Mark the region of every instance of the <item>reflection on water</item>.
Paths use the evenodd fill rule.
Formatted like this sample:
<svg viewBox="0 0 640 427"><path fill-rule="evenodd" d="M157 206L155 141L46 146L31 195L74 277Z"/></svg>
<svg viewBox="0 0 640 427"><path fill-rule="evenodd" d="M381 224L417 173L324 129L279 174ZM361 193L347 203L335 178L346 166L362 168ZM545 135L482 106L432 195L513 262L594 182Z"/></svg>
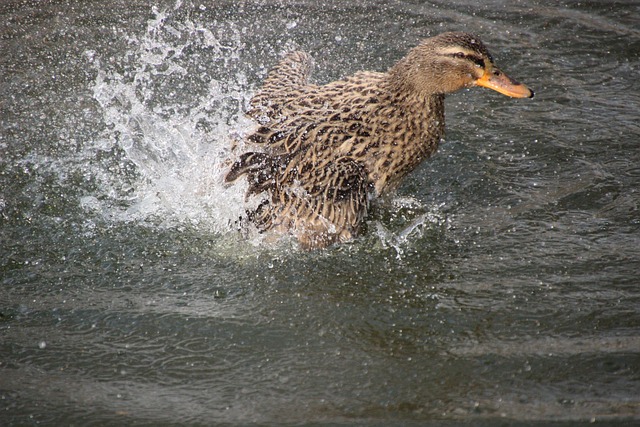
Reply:
<svg viewBox="0 0 640 427"><path fill-rule="evenodd" d="M337 2L156 2L148 4L115 1L26 3L10 0L0 5L0 89L0 355L0 408L8 426L30 424L348 423L419 424L442 421L486 423L605 420L622 425L640 419L640 325L638 275L640 260L638 81L640 39L638 7L632 4L583 3L551 6L518 2L379 2L374 5ZM312 253L300 253L288 242L272 245L237 225L244 208L244 185L221 185L231 150L254 125L242 115L250 96L282 52L299 47L315 56L317 81L323 83L362 69L385 70L423 36L460 28L481 35L504 69L537 90L533 102L521 102L474 89L447 99L447 137L438 154L408 178L395 197L375 207L367 232L353 243Z"/></svg>

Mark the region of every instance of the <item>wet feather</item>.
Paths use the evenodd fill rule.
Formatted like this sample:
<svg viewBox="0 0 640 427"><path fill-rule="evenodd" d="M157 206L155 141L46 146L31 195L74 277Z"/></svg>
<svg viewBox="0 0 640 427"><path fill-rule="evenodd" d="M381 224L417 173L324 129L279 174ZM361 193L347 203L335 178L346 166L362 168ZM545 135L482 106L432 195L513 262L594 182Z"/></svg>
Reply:
<svg viewBox="0 0 640 427"><path fill-rule="evenodd" d="M259 127L246 139L260 149L241 154L225 177L228 183L246 175L249 185L248 194L265 194L266 198L249 216L259 229L293 233L303 247L310 249L350 240L357 235L368 212L370 200L395 188L404 177L435 152L444 132L444 94L472 86L485 74L494 70L493 59L478 38L465 33L446 33L424 41L387 72L359 72L350 77L321 86L308 83L313 61L307 53L297 51L289 53L269 73L262 87L252 99L248 115L259 123Z"/></svg>

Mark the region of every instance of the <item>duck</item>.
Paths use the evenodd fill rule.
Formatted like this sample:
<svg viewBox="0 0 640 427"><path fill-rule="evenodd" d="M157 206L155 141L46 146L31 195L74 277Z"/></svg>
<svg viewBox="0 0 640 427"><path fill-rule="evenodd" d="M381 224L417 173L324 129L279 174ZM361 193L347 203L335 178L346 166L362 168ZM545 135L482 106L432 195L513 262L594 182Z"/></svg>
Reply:
<svg viewBox="0 0 640 427"><path fill-rule="evenodd" d="M533 98L534 92L525 85L508 76L495 65L492 55L477 36L463 32L447 32L423 40L386 72L360 71L348 77L322 85L309 83L313 62L311 55L301 51L288 52L268 74L261 87L250 100L247 115L256 122L256 128L245 138L248 150L235 157L224 179L229 184L245 176L248 183L246 198L255 195L263 197L256 208L247 211L247 218L261 232L271 231L293 235L303 249L318 249L355 239L361 231L373 200L392 192L411 171L436 152L445 130L444 96L464 88L483 87L513 98Z"/></svg>

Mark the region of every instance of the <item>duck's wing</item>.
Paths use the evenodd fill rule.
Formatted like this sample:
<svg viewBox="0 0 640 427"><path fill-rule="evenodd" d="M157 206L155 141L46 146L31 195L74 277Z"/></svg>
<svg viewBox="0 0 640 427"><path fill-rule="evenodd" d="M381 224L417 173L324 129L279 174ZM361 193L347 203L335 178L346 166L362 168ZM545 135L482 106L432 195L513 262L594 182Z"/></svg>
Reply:
<svg viewBox="0 0 640 427"><path fill-rule="evenodd" d="M283 107L294 99L299 97L305 86L308 86L308 79L312 69L313 63L312 58L307 53L300 51L295 51L289 53L270 71L261 88L250 101L251 109L246 113L255 119L260 123L264 123L274 120L279 120L282 114Z"/></svg>
<svg viewBox="0 0 640 427"><path fill-rule="evenodd" d="M365 171L361 164L347 157L342 157L311 168L302 166L301 170L292 170L284 171L296 176L281 176L276 185L270 189L270 199L265 200L252 215L252 219L259 229L265 231L273 229L290 232L295 235L304 248L309 249L325 247L335 242L350 240L356 236L367 213L369 204L369 188Z"/></svg>
<svg viewBox="0 0 640 427"><path fill-rule="evenodd" d="M286 54L280 62L269 73L263 85L263 90L284 91L306 85L313 66L313 61L310 55L301 51L294 51Z"/></svg>
<svg viewBox="0 0 640 427"><path fill-rule="evenodd" d="M277 185L277 179L281 180L285 170L290 161L290 155L273 155L261 152L245 152L234 163L225 177L225 182L233 182L241 176L246 175L249 186L247 190L247 196L260 193L264 191L274 191Z"/></svg>

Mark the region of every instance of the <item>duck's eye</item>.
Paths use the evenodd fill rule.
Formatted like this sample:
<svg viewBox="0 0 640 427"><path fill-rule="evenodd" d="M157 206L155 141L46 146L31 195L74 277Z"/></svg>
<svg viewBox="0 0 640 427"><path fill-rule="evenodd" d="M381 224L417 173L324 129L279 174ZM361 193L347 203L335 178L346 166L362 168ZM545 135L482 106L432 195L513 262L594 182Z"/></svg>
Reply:
<svg viewBox="0 0 640 427"><path fill-rule="evenodd" d="M477 67L482 68L486 67L485 66L485 63L484 59L479 57L473 56L468 56L467 59L474 63Z"/></svg>
<svg viewBox="0 0 640 427"><path fill-rule="evenodd" d="M474 63L477 67L482 68L485 66L484 59L480 57L470 54L466 54L462 52L456 52L450 55L453 57L459 59L465 59L469 61Z"/></svg>

